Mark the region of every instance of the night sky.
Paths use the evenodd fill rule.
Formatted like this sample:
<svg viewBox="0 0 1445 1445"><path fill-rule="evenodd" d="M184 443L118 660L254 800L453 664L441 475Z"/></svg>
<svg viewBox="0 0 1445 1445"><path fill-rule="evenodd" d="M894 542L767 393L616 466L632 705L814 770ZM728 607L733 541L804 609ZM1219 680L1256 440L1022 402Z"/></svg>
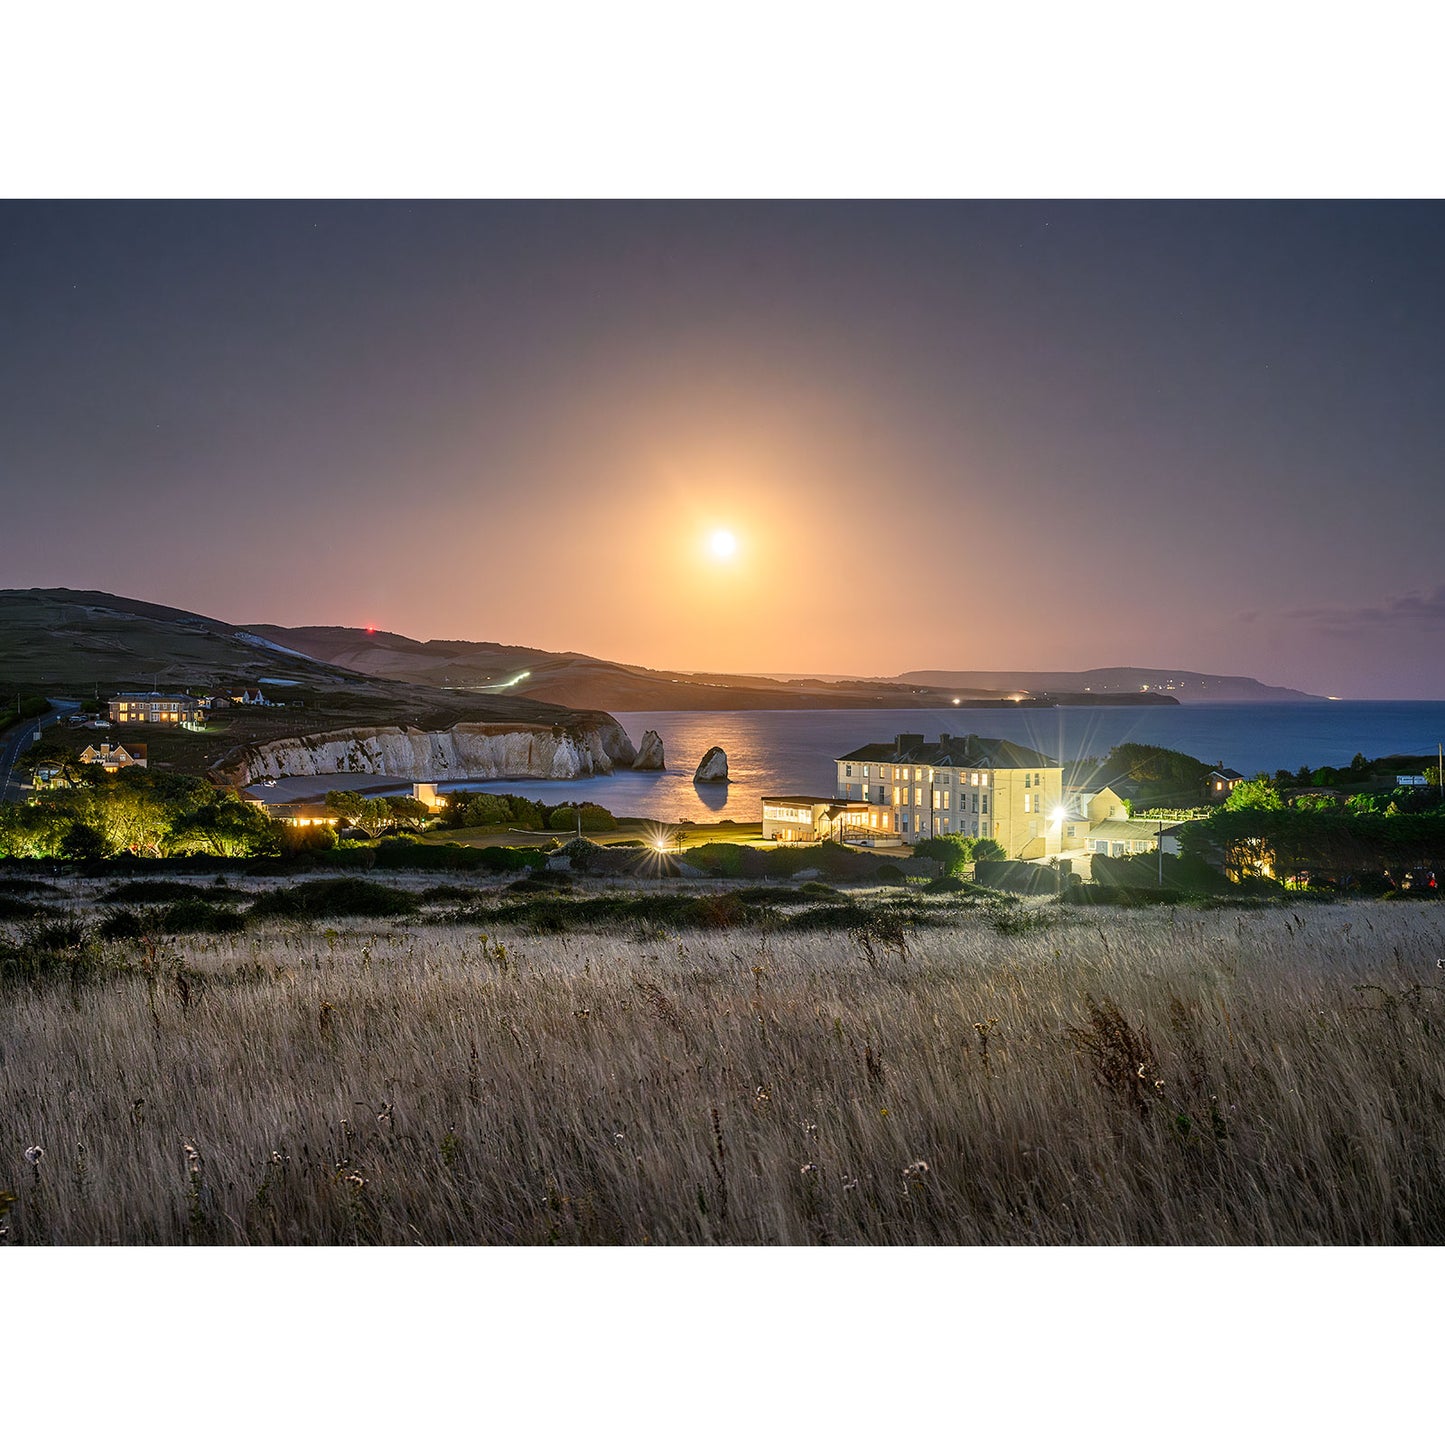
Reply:
<svg viewBox="0 0 1445 1445"><path fill-rule="evenodd" d="M0 584L99 588L246 623L374 625L416 636L522 643L668 668L889 674L912 668L1072 668L1141 665L1235 673L1342 697L1444 697L1445 205L1428 203L426 204L0 204ZM718 527L737 536L737 556L719 562L706 544Z"/></svg>

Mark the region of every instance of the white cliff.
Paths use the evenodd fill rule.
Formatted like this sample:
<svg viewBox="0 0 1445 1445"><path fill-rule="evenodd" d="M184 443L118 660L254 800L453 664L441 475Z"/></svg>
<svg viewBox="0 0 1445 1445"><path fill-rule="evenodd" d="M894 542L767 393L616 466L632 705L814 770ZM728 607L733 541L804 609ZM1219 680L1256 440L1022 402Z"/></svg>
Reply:
<svg viewBox="0 0 1445 1445"><path fill-rule="evenodd" d="M618 766L629 767L637 754L624 730L613 719L560 726L522 723L460 723L442 732L396 727L350 729L259 743L232 751L210 771L214 781L231 786L244 786L259 779L344 773L381 774L419 781L458 779L566 779L610 773Z"/></svg>

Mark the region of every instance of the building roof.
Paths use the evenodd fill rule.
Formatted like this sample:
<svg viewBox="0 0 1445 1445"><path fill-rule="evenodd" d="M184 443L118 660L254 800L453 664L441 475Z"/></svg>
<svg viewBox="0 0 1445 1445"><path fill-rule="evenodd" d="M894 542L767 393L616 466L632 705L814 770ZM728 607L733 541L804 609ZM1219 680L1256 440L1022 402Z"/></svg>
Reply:
<svg viewBox="0 0 1445 1445"><path fill-rule="evenodd" d="M333 823L339 821L339 814L322 802L300 802L272 803L251 799L258 806L272 819L282 820L316 819Z"/></svg>
<svg viewBox="0 0 1445 1445"><path fill-rule="evenodd" d="M768 795L761 798L762 803L787 804L802 806L817 806L822 805L857 808L867 808L867 804L859 800L848 800L812 795Z"/></svg>
<svg viewBox="0 0 1445 1445"><path fill-rule="evenodd" d="M1238 781L1243 780L1243 775L1235 770L1223 767L1211 770L1205 777Z"/></svg>
<svg viewBox="0 0 1445 1445"><path fill-rule="evenodd" d="M1152 841L1162 835L1167 836L1173 834L1182 824L1178 823L1166 824L1161 828L1157 819L1106 819L1092 826L1089 838L1110 841Z"/></svg>
<svg viewBox="0 0 1445 1445"><path fill-rule="evenodd" d="M180 692L164 693L151 691L149 692L120 692L113 694L110 700L114 702L129 700L133 701L142 700L149 702L180 702L195 705L200 701L192 695Z"/></svg>
<svg viewBox="0 0 1445 1445"><path fill-rule="evenodd" d="M139 743L112 744L108 741L88 744L79 755L84 761L87 753L93 754L95 759L113 758L120 754L137 761L145 760L147 756L147 745Z"/></svg>
<svg viewBox="0 0 1445 1445"><path fill-rule="evenodd" d="M934 767L972 767L994 769L1038 769L1059 767L1057 760L1034 750L1003 739L981 737L971 734L959 738L942 733L938 742L927 742L921 734L903 734L896 737L893 742L869 744L836 759L845 762L854 761L920 765Z"/></svg>

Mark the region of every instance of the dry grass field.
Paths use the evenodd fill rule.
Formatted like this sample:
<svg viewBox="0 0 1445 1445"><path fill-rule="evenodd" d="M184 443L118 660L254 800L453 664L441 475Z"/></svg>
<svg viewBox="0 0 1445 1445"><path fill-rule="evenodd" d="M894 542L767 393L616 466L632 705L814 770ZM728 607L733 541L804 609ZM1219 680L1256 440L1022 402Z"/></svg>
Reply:
<svg viewBox="0 0 1445 1445"><path fill-rule="evenodd" d="M1445 1235L1445 914L1435 905L1375 903L1253 910L1072 908L1043 903L1018 909L956 908L943 923L901 935L746 928L546 934L437 921L251 924L243 934L108 942L90 966L0 988L0 1220L10 1244L1222 1244L1441 1244Z"/></svg>

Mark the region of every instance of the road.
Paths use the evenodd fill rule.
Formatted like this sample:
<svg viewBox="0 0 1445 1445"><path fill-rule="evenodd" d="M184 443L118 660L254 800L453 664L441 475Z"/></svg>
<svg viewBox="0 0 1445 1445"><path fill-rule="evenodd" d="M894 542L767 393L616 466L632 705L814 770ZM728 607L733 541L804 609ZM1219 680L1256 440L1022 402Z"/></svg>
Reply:
<svg viewBox="0 0 1445 1445"><path fill-rule="evenodd" d="M18 766L18 759L33 743L35 729L49 726L78 708L79 702L57 700L52 710L38 719L25 719L0 737L0 801L7 802L21 801L29 788L30 782L27 769Z"/></svg>

